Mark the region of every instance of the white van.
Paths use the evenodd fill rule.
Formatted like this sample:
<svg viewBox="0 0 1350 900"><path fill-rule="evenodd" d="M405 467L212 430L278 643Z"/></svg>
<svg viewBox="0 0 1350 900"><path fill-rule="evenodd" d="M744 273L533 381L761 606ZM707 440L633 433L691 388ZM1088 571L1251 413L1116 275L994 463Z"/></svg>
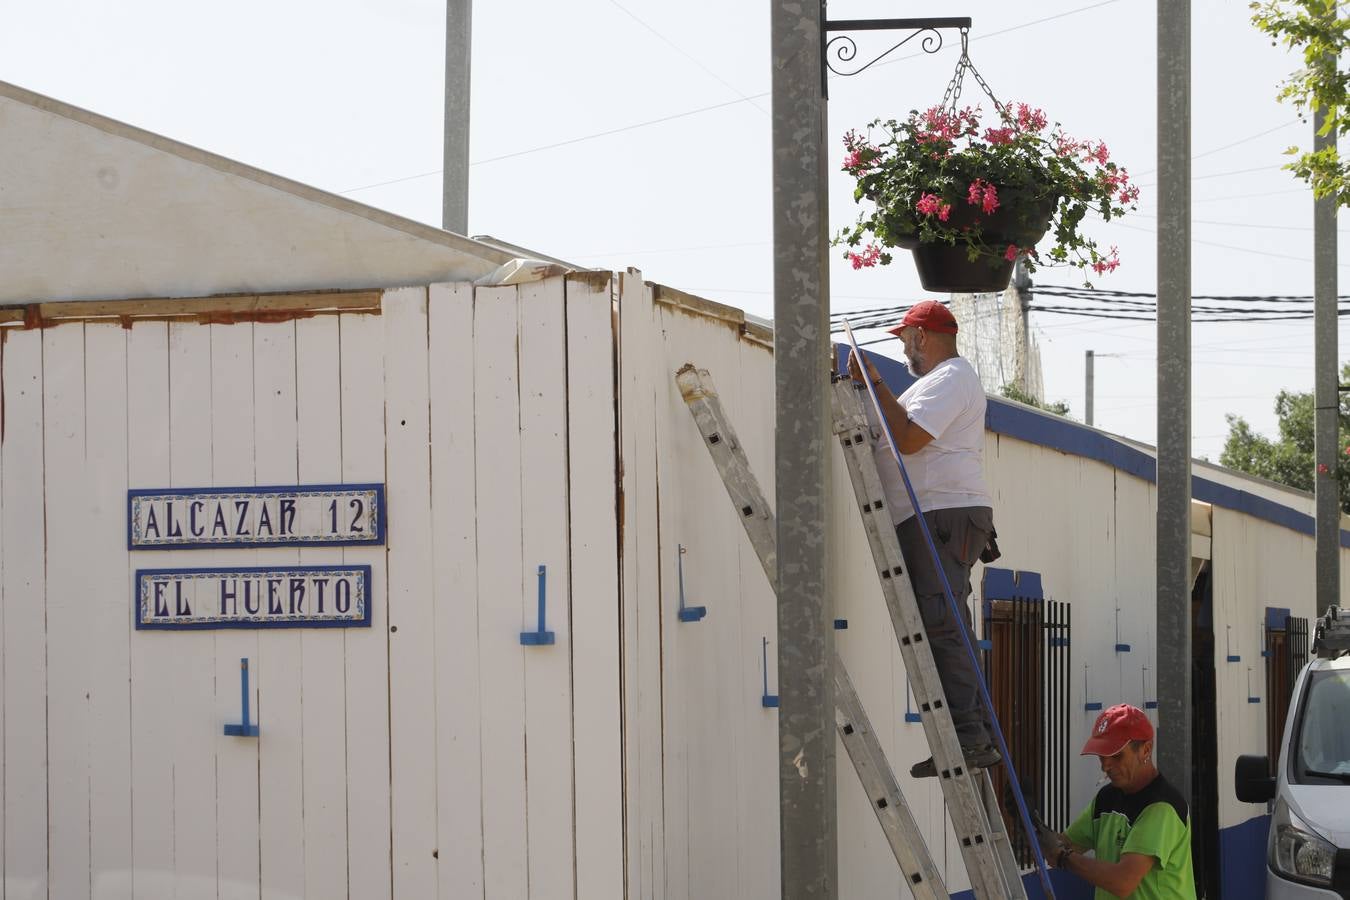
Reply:
<svg viewBox="0 0 1350 900"><path fill-rule="evenodd" d="M1292 693L1275 777L1271 777L1268 757L1261 755L1240 755L1235 766L1235 788L1239 801L1273 803L1267 858L1266 900L1350 900L1350 652L1350 617L1333 608L1319 622L1313 650L1318 654L1299 674Z"/></svg>

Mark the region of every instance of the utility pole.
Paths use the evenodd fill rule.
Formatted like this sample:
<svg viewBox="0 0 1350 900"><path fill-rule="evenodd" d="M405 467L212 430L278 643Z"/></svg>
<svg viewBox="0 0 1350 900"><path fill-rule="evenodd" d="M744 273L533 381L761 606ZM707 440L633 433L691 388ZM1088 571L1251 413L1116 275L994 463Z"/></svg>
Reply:
<svg viewBox="0 0 1350 900"><path fill-rule="evenodd" d="M1094 350L1085 350L1086 383L1085 394L1085 424L1091 427L1094 423Z"/></svg>
<svg viewBox="0 0 1350 900"><path fill-rule="evenodd" d="M1339 605L1340 565L1340 504L1338 471L1339 447L1338 423L1339 417L1338 328L1337 305L1338 280L1337 265L1337 198L1334 192L1314 202L1314 298L1315 436L1315 589L1317 614L1322 616L1330 605ZM1337 134L1334 129L1324 136L1325 109L1319 106L1314 113L1314 151L1336 147Z"/></svg>
<svg viewBox="0 0 1350 900"><path fill-rule="evenodd" d="M1188 802L1192 799L1192 715L1191 540L1190 516L1191 486L1191 0L1157 0L1157 144L1159 213L1157 239L1157 437L1156 610L1158 710L1159 715L1158 764Z"/></svg>
<svg viewBox="0 0 1350 900"><path fill-rule="evenodd" d="M771 0L774 269L775 446L778 582L777 650L779 699L780 871L784 900L832 900L837 894L834 703L832 685L833 637L831 607L826 594L829 439L828 373L833 369L829 319L827 240L826 112L822 51L825 1Z"/></svg>
<svg viewBox="0 0 1350 900"><path fill-rule="evenodd" d="M464 235L468 233L468 203L471 51L472 37L471 18L472 0L446 0L446 28L443 163L443 202L442 229Z"/></svg>
<svg viewBox="0 0 1350 900"><path fill-rule="evenodd" d="M1015 263L1013 285L1017 293L1021 317L1021 326L1019 354L1019 374L1020 388L1026 396L1036 396L1031 381L1030 362L1029 312L1032 299L1032 281L1023 261L1020 257Z"/></svg>

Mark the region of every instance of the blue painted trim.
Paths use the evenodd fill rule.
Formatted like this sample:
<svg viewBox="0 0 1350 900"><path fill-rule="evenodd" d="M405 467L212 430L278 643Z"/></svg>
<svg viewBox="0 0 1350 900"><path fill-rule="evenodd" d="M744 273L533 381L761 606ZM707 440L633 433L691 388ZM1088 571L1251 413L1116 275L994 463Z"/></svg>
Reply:
<svg viewBox="0 0 1350 900"><path fill-rule="evenodd" d="M1067 453L1103 462L1136 477L1156 483L1156 462L1152 456L1084 425L1059 416L1034 411L1014 403L990 396L987 403L986 430ZM1192 475L1192 494L1195 499L1252 516L1310 536L1316 532L1314 517L1260 496ZM878 354L868 354L886 383L900 393L914 382L904 363ZM847 345L837 344L836 351L841 373L847 356ZM1350 530L1342 529L1340 535L1341 547L1350 547Z"/></svg>
<svg viewBox="0 0 1350 900"><path fill-rule="evenodd" d="M1145 709L1158 709L1158 700L1145 700Z"/></svg>
<svg viewBox="0 0 1350 900"><path fill-rule="evenodd" d="M845 618L835 618L834 623L834 630L846 630L848 627L848 620Z"/></svg>
<svg viewBox="0 0 1350 900"><path fill-rule="evenodd" d="M1093 886L1080 878L1069 873L1053 869L1048 872L1056 900L1093 900L1094 892ZM1046 895L1036 871L1022 875L1026 897L1030 900L1045 900ZM970 889L950 894L952 900L978 900ZM1224 894L1225 900L1228 900L1228 895Z"/></svg>
<svg viewBox="0 0 1350 900"><path fill-rule="evenodd" d="M1060 647L1069 646L1070 642L1070 639L1065 637L1050 637L1050 647Z"/></svg>
<svg viewBox="0 0 1350 900"><path fill-rule="evenodd" d="M978 639L976 642L977 647L982 650L991 651L993 648L992 640L986 639Z"/></svg>
<svg viewBox="0 0 1350 900"><path fill-rule="evenodd" d="M132 551L159 550L186 550L288 547L310 547L379 546L385 544L387 528L385 487L383 483L353 483L347 484L281 485L222 487L132 489L127 492L127 519L126 528L127 550ZM244 494L255 496L274 494L318 494L337 491L349 492L371 490L376 494L376 530L369 538L354 540L287 539L247 542L242 541L198 542L187 540L177 543L135 544L133 540L133 505L136 497L179 496L214 496Z"/></svg>
<svg viewBox="0 0 1350 900"><path fill-rule="evenodd" d="M904 715L904 721L907 723L920 723L922 720L920 714L915 712L906 712Z"/></svg>
<svg viewBox="0 0 1350 900"><path fill-rule="evenodd" d="M1122 653L1126 653L1131 652L1131 645L1127 643L1118 643L1114 645L1115 649L1115 652Z"/></svg>
<svg viewBox="0 0 1350 900"><path fill-rule="evenodd" d="M368 565L350 565L296 566L239 566L229 567L137 569L134 574L132 603L133 623L136 630L157 631L282 628L337 628L370 627L374 598L372 594L372 567ZM308 572L329 572L352 573L361 576L361 587L365 597L364 617L360 619L330 620L235 621L222 622L143 624L138 611L141 579L163 575L264 574L310 573Z"/></svg>
<svg viewBox="0 0 1350 900"><path fill-rule="evenodd" d="M1246 701L1250 704L1258 704L1262 701L1260 697L1248 697Z"/></svg>
<svg viewBox="0 0 1350 900"><path fill-rule="evenodd" d="M1262 814L1237 825L1219 829L1218 841L1220 878L1219 893L1226 900L1264 900L1267 881L1267 850L1270 816Z"/></svg>
<svg viewBox="0 0 1350 900"><path fill-rule="evenodd" d="M1241 656L1236 654L1231 654L1226 656L1226 661L1230 663L1241 662Z"/></svg>
<svg viewBox="0 0 1350 900"><path fill-rule="evenodd" d="M1268 631L1283 631L1286 626L1286 620L1291 614L1291 610L1287 608L1265 607L1265 626Z"/></svg>
<svg viewBox="0 0 1350 900"><path fill-rule="evenodd" d="M1101 701L1090 701L1084 704L1085 711L1099 711L1103 709L1103 705Z"/></svg>
<svg viewBox="0 0 1350 900"><path fill-rule="evenodd" d="M1270 816L1262 815L1235 826L1220 829L1218 844L1220 867L1219 895L1226 900L1264 900L1266 891L1267 863L1267 845ZM1051 870L1050 877L1057 900L1092 900L1094 893L1092 885L1078 877L1060 870ZM1044 900L1045 896L1035 871L1022 876L1028 900ZM976 900L972 889L951 894L952 900Z"/></svg>

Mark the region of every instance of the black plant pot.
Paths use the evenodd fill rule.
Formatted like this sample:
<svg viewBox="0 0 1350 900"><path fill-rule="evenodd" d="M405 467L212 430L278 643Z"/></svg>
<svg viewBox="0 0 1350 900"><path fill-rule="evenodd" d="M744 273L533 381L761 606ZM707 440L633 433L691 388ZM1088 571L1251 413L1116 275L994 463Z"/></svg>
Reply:
<svg viewBox="0 0 1350 900"><path fill-rule="evenodd" d="M1007 288L1016 262L984 253L971 262L966 244L924 243L911 250L922 286L926 291L944 293L1000 293Z"/></svg>
<svg viewBox="0 0 1350 900"><path fill-rule="evenodd" d="M962 203L953 206L948 224L958 227L980 225L986 248L973 261L969 257L969 249L963 241L950 246L944 242L920 243L911 249L920 280L925 290L942 293L999 293L1007 288L1016 262L1006 259L1003 252L1010 243L1022 248L1034 246L1047 231L1057 201L1053 198L1044 201L1031 217L1032 222L1018 221L1006 211L1013 204L1007 203L991 215L983 215L977 206Z"/></svg>

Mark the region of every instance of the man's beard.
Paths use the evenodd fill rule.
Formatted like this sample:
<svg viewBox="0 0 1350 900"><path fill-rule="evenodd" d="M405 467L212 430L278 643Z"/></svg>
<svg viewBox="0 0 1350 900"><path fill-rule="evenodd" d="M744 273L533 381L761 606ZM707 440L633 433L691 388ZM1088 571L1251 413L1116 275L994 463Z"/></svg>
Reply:
<svg viewBox="0 0 1350 900"><path fill-rule="evenodd" d="M915 378L922 377L925 373L919 360L906 352L905 357L908 370Z"/></svg>

